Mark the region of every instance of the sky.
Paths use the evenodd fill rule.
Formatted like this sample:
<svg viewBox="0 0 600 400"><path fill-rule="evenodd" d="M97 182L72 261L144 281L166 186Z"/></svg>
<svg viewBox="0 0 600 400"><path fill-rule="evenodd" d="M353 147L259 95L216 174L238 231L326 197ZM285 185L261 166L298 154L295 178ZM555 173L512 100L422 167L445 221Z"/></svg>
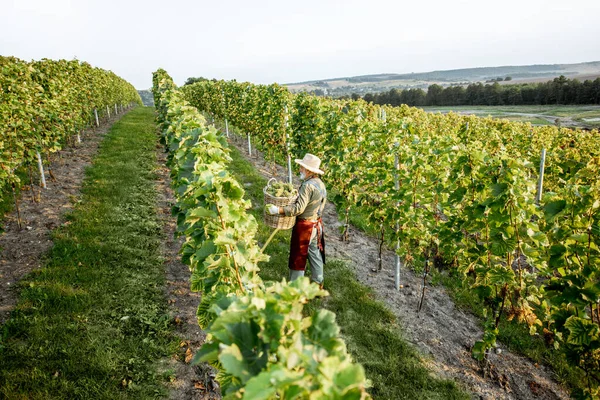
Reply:
<svg viewBox="0 0 600 400"><path fill-rule="evenodd" d="M46 58L57 59L78 59L114 72L142 90L151 87L152 72L163 67L181 86L189 76L266 83L284 83L380 73L404 73L492 66L575 63L600 60L600 0L506 0L502 1L474 0L361 0L248 1L120 0L0 0L0 55L18 57L25 60Z"/></svg>

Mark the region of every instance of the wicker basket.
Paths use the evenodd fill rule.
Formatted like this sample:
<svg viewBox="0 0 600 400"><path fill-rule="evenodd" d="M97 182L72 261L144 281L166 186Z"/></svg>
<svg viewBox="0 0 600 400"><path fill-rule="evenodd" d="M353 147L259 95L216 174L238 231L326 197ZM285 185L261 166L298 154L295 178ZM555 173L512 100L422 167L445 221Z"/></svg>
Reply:
<svg viewBox="0 0 600 400"><path fill-rule="evenodd" d="M292 228L295 223L296 217L291 217L283 215L272 215L264 211L264 221L267 226L284 230ZM272 181L275 181L275 178L271 178L268 182L266 187L263 190L265 204L272 204L279 207L287 206L296 202L297 195L290 197L276 197L266 192L270 186Z"/></svg>

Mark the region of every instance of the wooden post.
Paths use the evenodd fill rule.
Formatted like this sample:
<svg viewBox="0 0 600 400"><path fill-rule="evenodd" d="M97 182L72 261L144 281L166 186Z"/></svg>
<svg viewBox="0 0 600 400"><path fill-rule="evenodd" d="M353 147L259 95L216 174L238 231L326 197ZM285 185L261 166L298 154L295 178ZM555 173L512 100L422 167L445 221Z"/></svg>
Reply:
<svg viewBox="0 0 600 400"><path fill-rule="evenodd" d="M118 113L117 105L116 102L114 106L115 110L115 115L119 114Z"/></svg>
<svg viewBox="0 0 600 400"><path fill-rule="evenodd" d="M99 122L97 109L95 107L94 111L95 119L97 127L99 127Z"/></svg>
<svg viewBox="0 0 600 400"><path fill-rule="evenodd" d="M251 154L252 150L251 145L251 138L249 133L247 134L248 144L248 148L249 156L253 155Z"/></svg>
<svg viewBox="0 0 600 400"><path fill-rule="evenodd" d="M107 110L107 115L109 119L111 117L110 112L110 108L107 104L106 108Z"/></svg>

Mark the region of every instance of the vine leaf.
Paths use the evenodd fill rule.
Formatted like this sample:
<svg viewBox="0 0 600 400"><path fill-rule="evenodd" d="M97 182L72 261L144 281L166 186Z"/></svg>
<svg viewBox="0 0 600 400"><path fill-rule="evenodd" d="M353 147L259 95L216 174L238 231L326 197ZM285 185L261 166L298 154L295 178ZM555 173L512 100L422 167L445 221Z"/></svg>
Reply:
<svg viewBox="0 0 600 400"><path fill-rule="evenodd" d="M569 332L568 343L576 345L582 345L589 346L593 339L598 340L599 329L598 325L589 320L586 320L575 316L571 316L566 320L565 326Z"/></svg>

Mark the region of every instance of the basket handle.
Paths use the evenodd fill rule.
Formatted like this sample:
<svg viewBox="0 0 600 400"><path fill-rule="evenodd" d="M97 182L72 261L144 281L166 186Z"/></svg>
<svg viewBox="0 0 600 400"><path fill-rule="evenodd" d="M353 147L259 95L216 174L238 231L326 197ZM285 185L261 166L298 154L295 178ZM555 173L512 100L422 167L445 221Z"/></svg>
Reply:
<svg viewBox="0 0 600 400"><path fill-rule="evenodd" d="M277 179L275 178L270 178L268 182L267 181L267 186L265 187L270 187L271 185L271 181L277 181Z"/></svg>

